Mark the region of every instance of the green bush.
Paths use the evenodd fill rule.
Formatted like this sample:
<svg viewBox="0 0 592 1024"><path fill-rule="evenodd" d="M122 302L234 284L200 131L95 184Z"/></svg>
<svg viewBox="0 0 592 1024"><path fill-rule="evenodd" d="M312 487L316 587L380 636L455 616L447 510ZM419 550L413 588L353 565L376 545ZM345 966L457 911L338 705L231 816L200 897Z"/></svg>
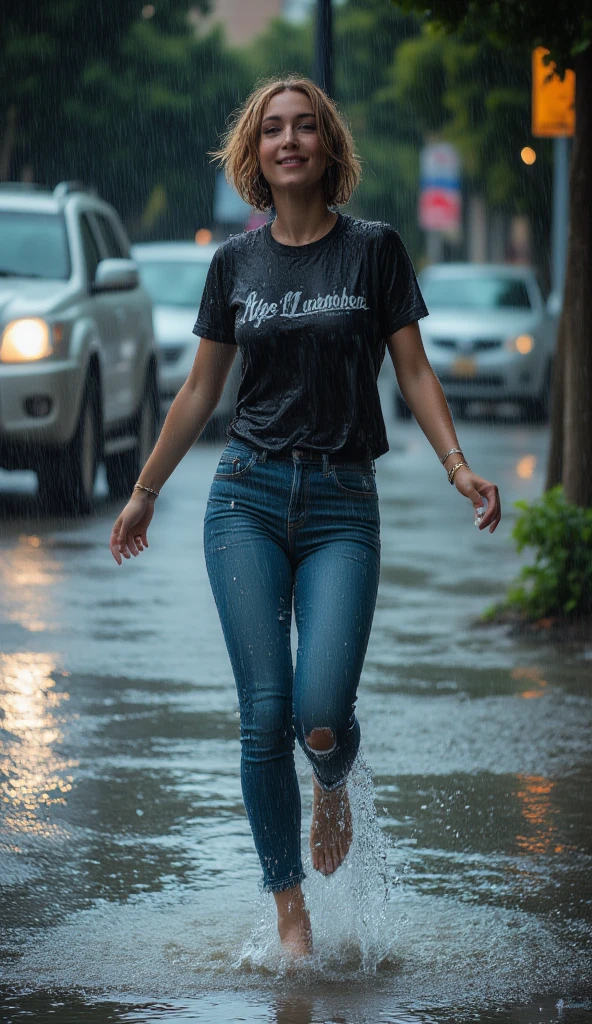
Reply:
<svg viewBox="0 0 592 1024"><path fill-rule="evenodd" d="M524 566L517 580L509 591L506 606L520 611L534 619L560 614L572 617L592 612L592 510L568 503L565 499L562 486L550 490L532 504L520 500L515 506L523 511L516 522L512 532L519 552L530 546L535 549L536 556L534 565Z"/></svg>

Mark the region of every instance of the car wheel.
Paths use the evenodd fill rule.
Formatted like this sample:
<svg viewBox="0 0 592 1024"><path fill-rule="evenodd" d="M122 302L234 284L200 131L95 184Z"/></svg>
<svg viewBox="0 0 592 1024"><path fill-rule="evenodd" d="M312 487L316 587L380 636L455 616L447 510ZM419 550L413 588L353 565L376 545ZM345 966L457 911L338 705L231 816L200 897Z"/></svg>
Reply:
<svg viewBox="0 0 592 1024"><path fill-rule="evenodd" d="M412 419L412 414L407 404L401 395L397 393L395 396L395 416L397 419L408 420Z"/></svg>
<svg viewBox="0 0 592 1024"><path fill-rule="evenodd" d="M110 455L105 458L105 467L110 496L114 498L129 497L142 469L154 446L158 427L159 413L159 404L154 378L150 375L144 391L144 396L134 422L135 445L128 450Z"/></svg>
<svg viewBox="0 0 592 1024"><path fill-rule="evenodd" d="M86 384L78 424L74 437L65 450L51 452L37 468L39 497L43 506L48 510L74 515L84 515L92 511L94 500L94 489L100 450L101 427L100 422L100 404L98 384L94 378L88 377Z"/></svg>

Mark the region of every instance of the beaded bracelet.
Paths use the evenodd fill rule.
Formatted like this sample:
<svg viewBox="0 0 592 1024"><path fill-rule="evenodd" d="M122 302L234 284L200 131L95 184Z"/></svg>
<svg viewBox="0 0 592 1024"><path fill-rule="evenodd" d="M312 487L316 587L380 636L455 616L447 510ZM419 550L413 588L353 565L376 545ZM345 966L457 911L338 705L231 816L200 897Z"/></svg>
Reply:
<svg viewBox="0 0 592 1024"><path fill-rule="evenodd" d="M141 484L138 482L134 485L134 489L138 488L143 490L157 497L159 496L159 492L151 488Z"/></svg>

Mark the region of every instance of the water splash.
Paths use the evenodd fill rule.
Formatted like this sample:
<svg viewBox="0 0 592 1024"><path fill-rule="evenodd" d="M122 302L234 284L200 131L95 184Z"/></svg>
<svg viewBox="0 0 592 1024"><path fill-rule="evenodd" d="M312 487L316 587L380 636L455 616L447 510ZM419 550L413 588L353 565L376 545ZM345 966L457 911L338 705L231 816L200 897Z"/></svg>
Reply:
<svg viewBox="0 0 592 1024"><path fill-rule="evenodd" d="M314 954L295 965L283 957L277 934L275 908L270 900L261 906L259 917L251 935L241 950L235 966L244 970L254 969L279 973L320 973L326 980L329 974L342 980L344 969L368 976L395 959L396 931L387 926L387 905L392 888L387 871L387 856L392 844L380 826L375 807L375 790L370 767L360 753L347 780L353 823L353 841L345 861L333 875L325 877L312 868L310 852L307 843L304 864L307 877L303 885L313 932Z"/></svg>

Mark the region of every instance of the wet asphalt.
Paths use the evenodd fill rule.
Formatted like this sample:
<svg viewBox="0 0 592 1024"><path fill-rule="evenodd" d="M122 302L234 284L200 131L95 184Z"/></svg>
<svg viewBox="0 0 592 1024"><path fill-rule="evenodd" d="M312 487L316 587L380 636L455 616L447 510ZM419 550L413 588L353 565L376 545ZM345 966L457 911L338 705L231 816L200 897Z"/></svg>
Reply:
<svg viewBox="0 0 592 1024"><path fill-rule="evenodd" d="M510 536L517 498L534 499L543 486L548 430L515 422L460 422L457 429L472 466L500 486L505 517L494 537L474 529L471 506L453 490L418 427L388 419L391 451L376 463L382 525L382 566L378 603L359 695L363 753L350 781L356 839L343 868L327 880L310 871L305 884L315 936L314 960L294 971L281 960L270 899L258 890L259 869L240 795L237 707L233 681L205 569L201 534L205 503L221 444L196 445L163 490L149 535L150 550L118 568L108 550L109 531L120 506L108 500L103 478L98 479L96 516L68 522L40 517L32 474L0 474L0 1021L263 1022L278 1024L495 1021L520 1024L592 1022L591 896L592 647L551 644L544 631L522 636L477 621L484 608L502 597L520 564ZM310 813L310 777L298 753L305 831Z"/></svg>

